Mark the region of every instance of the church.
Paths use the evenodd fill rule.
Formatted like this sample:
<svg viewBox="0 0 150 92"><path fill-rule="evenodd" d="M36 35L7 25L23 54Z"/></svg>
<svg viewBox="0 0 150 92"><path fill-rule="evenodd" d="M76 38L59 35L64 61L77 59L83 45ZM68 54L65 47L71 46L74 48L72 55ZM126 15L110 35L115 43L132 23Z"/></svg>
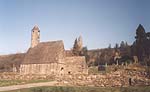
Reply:
<svg viewBox="0 0 150 92"><path fill-rule="evenodd" d="M88 74L88 68L86 63L85 58L84 56L74 56L70 55L70 56L65 53L67 52L64 48L64 44L62 40L55 41L41 42L40 41L40 31L38 27L39 26L34 26L31 32L31 45L27 52L23 54L19 54L18 57L20 56L20 58L18 58L17 59L16 54L11 56L14 58L16 59L14 60L18 60L19 66L14 64L13 63L13 67L12 71L15 72L20 72L18 73L22 75L31 74L36 74L57 75L62 74L66 75L73 74ZM4 62L2 61L8 59L4 57L2 57L4 58L0 57L0 62ZM7 57L9 58L9 54Z"/></svg>

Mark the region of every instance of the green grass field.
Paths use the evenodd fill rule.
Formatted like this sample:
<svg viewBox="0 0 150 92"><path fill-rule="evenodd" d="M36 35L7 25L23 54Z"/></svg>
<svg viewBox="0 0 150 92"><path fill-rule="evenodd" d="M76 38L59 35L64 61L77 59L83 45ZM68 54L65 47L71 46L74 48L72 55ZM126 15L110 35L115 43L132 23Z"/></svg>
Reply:
<svg viewBox="0 0 150 92"><path fill-rule="evenodd" d="M34 88L24 89L12 91L5 91L8 92L150 92L150 86L140 87L127 87L119 88L115 87L111 88L107 88L93 87L64 87L58 86L58 87L56 86L54 87L40 87Z"/></svg>

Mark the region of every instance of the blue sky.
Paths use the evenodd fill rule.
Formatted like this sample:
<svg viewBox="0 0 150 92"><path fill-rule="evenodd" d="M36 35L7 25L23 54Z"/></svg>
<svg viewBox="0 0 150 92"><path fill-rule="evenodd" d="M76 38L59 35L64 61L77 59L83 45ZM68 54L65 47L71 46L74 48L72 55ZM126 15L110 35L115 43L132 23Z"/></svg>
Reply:
<svg viewBox="0 0 150 92"><path fill-rule="evenodd" d="M115 43L119 43L123 40L129 42L127 43L132 44L134 40L135 32L137 26L141 23L144 27L147 32L150 31L150 0L0 0L0 54L4 54L21 52L25 52L30 47L31 31L35 24L37 24L41 31L41 41L45 41L62 40L64 41L65 49L69 49L72 48L75 38L81 34L84 42L84 46L86 46L90 49L103 48L108 47L109 44L112 44L112 48Z"/></svg>

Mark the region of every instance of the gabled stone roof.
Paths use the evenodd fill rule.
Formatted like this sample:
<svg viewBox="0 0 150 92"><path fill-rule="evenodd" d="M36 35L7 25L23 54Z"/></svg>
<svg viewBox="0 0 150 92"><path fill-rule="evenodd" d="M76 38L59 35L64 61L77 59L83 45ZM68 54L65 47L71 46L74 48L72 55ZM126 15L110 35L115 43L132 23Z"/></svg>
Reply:
<svg viewBox="0 0 150 92"><path fill-rule="evenodd" d="M64 46L63 41L59 40L61 41L42 42L38 44L38 45L33 48L29 48L28 52L27 52L23 61L22 64L46 64L56 62L56 63L60 61L59 60L64 58L65 53L64 50Z"/></svg>

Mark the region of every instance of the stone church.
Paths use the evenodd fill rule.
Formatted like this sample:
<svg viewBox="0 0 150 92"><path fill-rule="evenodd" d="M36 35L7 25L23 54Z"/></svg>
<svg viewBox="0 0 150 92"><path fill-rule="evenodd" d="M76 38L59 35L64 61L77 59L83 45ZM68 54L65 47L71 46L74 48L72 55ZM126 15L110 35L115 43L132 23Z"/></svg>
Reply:
<svg viewBox="0 0 150 92"><path fill-rule="evenodd" d="M55 41L41 42L40 41L40 31L38 27L39 26L34 26L31 33L31 45L27 52L28 53L25 53L24 57L20 62L19 70L20 74L48 74L46 75L54 74L58 75L59 74L88 74L88 69L86 64L85 57L83 56L71 56L67 55L65 50L64 48L64 44L62 40ZM14 67L13 71L17 70L15 68L17 67Z"/></svg>

